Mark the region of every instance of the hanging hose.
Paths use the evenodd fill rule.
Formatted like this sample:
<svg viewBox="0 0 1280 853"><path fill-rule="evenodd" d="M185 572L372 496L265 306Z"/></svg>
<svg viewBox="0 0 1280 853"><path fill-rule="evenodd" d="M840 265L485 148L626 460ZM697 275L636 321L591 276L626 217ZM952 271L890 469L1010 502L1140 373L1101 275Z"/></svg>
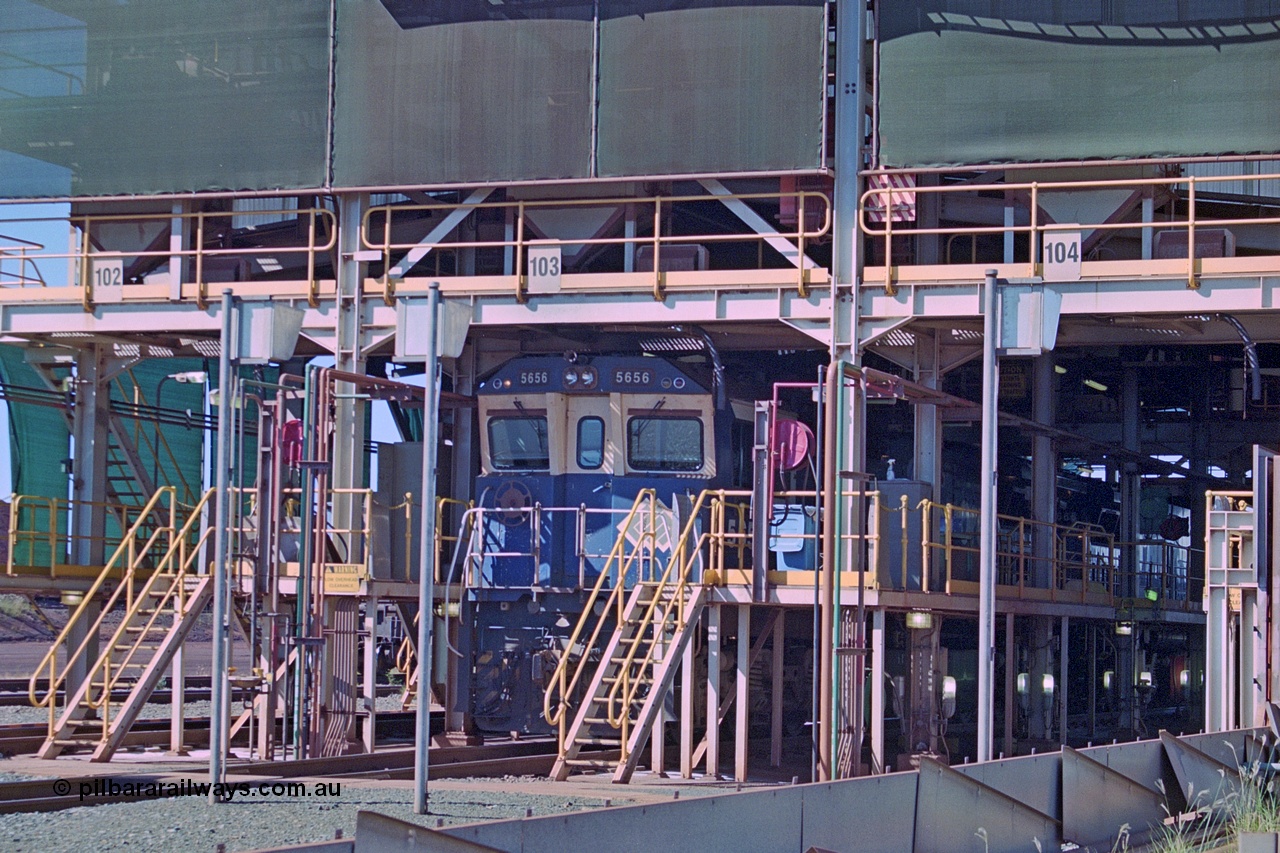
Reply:
<svg viewBox="0 0 1280 853"><path fill-rule="evenodd" d="M725 388L724 369L720 356L709 334L703 328L696 326L685 327L677 325L672 327L674 331L683 332L687 331L701 338L712 361L715 404L716 411L720 411L726 408L727 393Z"/></svg>
<svg viewBox="0 0 1280 853"><path fill-rule="evenodd" d="M1261 400L1261 377L1259 360L1256 345L1244 327L1234 316L1226 314L1218 314L1218 318L1232 326L1240 336L1244 344L1245 362L1251 372L1251 388L1250 399L1255 402Z"/></svg>

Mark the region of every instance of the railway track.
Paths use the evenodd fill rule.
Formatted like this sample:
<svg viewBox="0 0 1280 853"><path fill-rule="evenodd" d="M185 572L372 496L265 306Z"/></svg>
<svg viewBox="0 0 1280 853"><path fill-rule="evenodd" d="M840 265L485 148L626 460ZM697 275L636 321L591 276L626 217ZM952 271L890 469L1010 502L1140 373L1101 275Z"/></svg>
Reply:
<svg viewBox="0 0 1280 853"><path fill-rule="evenodd" d="M0 725L0 755L9 756L35 753L45 741L48 726L44 723ZM170 737L170 719L165 717L136 721L125 739L124 747L167 745ZM377 718L377 732L380 740L412 739L415 712L381 712ZM208 717L188 717L185 721L185 741L188 746L207 746Z"/></svg>
<svg viewBox="0 0 1280 853"><path fill-rule="evenodd" d="M50 811L139 800L150 795L134 793L139 785L175 786L198 797L208 793L192 786L203 781L203 770L181 769L171 773L122 773L66 779L45 779L0 783L0 814ZM358 779L412 779L413 773L414 749L407 747L384 750L371 754L286 761L237 762L228 766L228 783L305 778ZM518 775L548 772L555 758L555 740L543 739L471 746L438 746L430 748L431 778Z"/></svg>
<svg viewBox="0 0 1280 853"><path fill-rule="evenodd" d="M47 725L42 723L0 726L0 755L12 756L35 753L45 741L47 734ZM170 721L165 719L138 720L125 738L124 746L129 747L165 745L169 743ZM189 746L207 746L208 718L190 718L185 721L186 727L185 740Z"/></svg>
<svg viewBox="0 0 1280 853"><path fill-rule="evenodd" d="M0 706L25 706L30 704L28 692L29 680L17 678L0 678ZM183 697L189 702L209 700L211 691L210 680L207 676L188 677ZM154 691L149 701L156 703L168 703L172 701L172 691L167 687ZM379 696L399 695L403 688L397 685L381 684L376 688ZM113 691L113 701L122 701L128 697L129 687L125 686ZM58 691L59 702L65 698L64 691Z"/></svg>

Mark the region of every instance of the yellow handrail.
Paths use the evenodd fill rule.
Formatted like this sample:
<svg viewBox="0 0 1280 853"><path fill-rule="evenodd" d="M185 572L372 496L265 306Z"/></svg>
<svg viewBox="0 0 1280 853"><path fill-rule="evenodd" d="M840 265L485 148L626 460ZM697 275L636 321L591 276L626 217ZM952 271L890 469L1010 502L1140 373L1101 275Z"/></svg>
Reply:
<svg viewBox="0 0 1280 853"><path fill-rule="evenodd" d="M1044 182L1038 181L1000 183L998 188L1008 195L1028 195L1030 216L1026 224L956 226L903 228L892 223L893 217L887 215L879 222L868 220L867 211L892 211L892 194L901 191L886 181L865 191L859 200L859 228L866 236L884 240L884 285L891 293L894 288L893 239L895 233L910 240L922 235L948 236L946 250L949 258L951 240L961 236L997 235L1027 234L1030 243L1029 262L1032 275L1041 275L1040 242L1044 236L1063 231L1112 232L1127 230L1180 230L1187 234L1186 276L1188 288L1199 287L1200 258L1195 253L1195 231L1246 223L1252 226L1280 224L1280 217L1201 218L1198 214L1197 192L1203 188L1245 181L1255 182L1280 180L1280 173L1257 175L1177 175L1147 178ZM1039 215L1040 197L1047 193L1089 190L1126 190L1147 192L1160 187L1172 193L1185 185L1187 218L1144 221L1116 221L1069 223L1042 222ZM990 189L992 185L955 184L947 183L934 186L914 186L910 191L918 196L963 193L975 194Z"/></svg>
<svg viewBox="0 0 1280 853"><path fill-rule="evenodd" d="M637 689L645 683L640 679L632 679L630 671L648 632L674 627L677 632L683 629L686 616L686 595L690 572L705 542L715 539L712 530L698 534L696 543L691 543L703 507L711 497L712 515L723 518L722 506L729 495L738 495L724 490L703 490L694 503L661 577L646 584L653 587L653 593L635 629L625 657L618 670L619 675L609 691L606 704L607 718L611 726L622 729L623 750L625 754L630 707L635 703ZM643 660L639 661L642 672L649 668L659 647L657 642L648 642ZM670 597L662 601L669 585L673 588ZM662 618L655 624L655 616L660 610Z"/></svg>
<svg viewBox="0 0 1280 853"><path fill-rule="evenodd" d="M185 583L192 561L199 555L199 546L214 529L208 526L194 542L189 544L192 528L201 522L201 512L215 491L210 488L191 511L184 525L174 533L154 572L145 581L142 591L136 596L95 664L89 668L86 676L91 682L98 671L102 672L101 694L95 701L91 692L86 698L88 706L103 710L103 726L105 731L111 718L110 710L111 694L159 617L169 604L176 599L176 606L172 612L180 614L185 605L186 592ZM138 631L122 660L114 664L115 670L113 675L112 653L129 631L134 618L140 611L154 587L161 578L167 580L168 584L160 598L149 603L153 611L144 626ZM176 525L176 501L170 506L170 530Z"/></svg>
<svg viewBox="0 0 1280 853"><path fill-rule="evenodd" d="M799 190L787 192L710 194L673 196L493 201L452 204L447 203L384 205L369 208L364 214L361 225L361 246L381 252L383 267L382 283L384 300L390 305L394 300L396 279L392 274L392 252L470 249L510 249L514 259L515 297L522 302L526 299L523 261L534 241L541 246L570 245L651 247L653 251L653 291L655 298L662 299L664 279L658 257L665 247L676 244L764 242L774 240L794 240L801 261L796 270L796 287L801 296L807 297L811 269L803 263L805 243L820 238L831 231L832 221L831 200L825 193ZM765 200L777 201L795 198L799 214L794 231L762 234L749 230L728 234L669 235L663 233L662 222L663 209L679 203ZM529 210L626 206L634 208L652 205L652 234L620 237L595 237L549 240L526 236L530 233L525 227L526 214ZM497 208L509 212L514 226L514 238L501 240L452 240L397 242L392 239L394 215L427 212L471 212ZM817 210L821 216L816 228L808 227L806 213ZM375 216L382 217L377 226L372 220Z"/></svg>
<svg viewBox="0 0 1280 853"><path fill-rule="evenodd" d="M651 551L655 544L656 492L650 488L640 491L623 522L617 539L582 608L581 614L559 660L544 694L543 715L547 722L558 729L559 750L562 757L565 750L566 718L569 705L568 698L577 687L584 673L589 650L594 647L601 634L605 614L615 611L615 624L620 624L625 600L627 573L647 547ZM591 618L596 620L590 638L581 644L582 652L570 677L569 670L572 650L577 647ZM600 599L605 582L611 575L617 578L597 617L595 606ZM647 518L648 523L638 531L633 531L632 526L638 518ZM634 534L634 545L628 553L626 546Z"/></svg>
<svg viewBox="0 0 1280 853"><path fill-rule="evenodd" d="M127 590L127 595L132 596L133 577L137 561L135 538L146 517L158 506L163 498L168 497L172 506L174 487L165 487L158 490L141 510L137 518L111 556L96 580L84 595L81 603L38 664L29 681L28 697L32 706L50 708L50 732L54 730L56 719L55 699L58 688L64 683L73 664L83 656L89 644L97 639L97 630L104 616ZM107 602L103 604L97 618L76 650L66 656L66 669L59 675L56 664L58 648L65 643L88 611L110 575L122 560L127 563L125 572ZM41 697L37 698L37 683L46 667L49 672L49 690ZM163 531L157 529L148 541L148 545Z"/></svg>

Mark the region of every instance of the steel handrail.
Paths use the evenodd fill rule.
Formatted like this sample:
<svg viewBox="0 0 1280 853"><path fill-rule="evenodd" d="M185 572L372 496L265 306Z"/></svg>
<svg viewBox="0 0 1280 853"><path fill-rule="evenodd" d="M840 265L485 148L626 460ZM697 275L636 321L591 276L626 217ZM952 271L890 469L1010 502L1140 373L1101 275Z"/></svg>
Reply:
<svg viewBox="0 0 1280 853"><path fill-rule="evenodd" d="M576 199L555 200L551 199L393 205L378 205L365 211L361 224L361 244L363 248L382 252L384 270L381 283L385 302L392 305L396 279L391 276L392 252L426 249L499 248L513 250L517 300L524 302L527 297L525 290L527 279L523 272L524 259L530 246L567 245L648 245L654 248L654 295L660 298L664 278L657 259L663 245L717 242L763 242L770 239L795 240L801 257L797 286L803 296L807 296L808 273L803 262L805 241L825 236L832 228L832 210L830 198L824 193L808 191L783 192ZM661 233L662 206L679 203L737 200L779 200L785 198L797 199L797 225L794 231L761 234L753 231L734 234L669 235ZM654 233L648 236L547 239L526 237L525 215L528 210L613 206L654 206ZM514 212L515 237L502 240L479 240L394 242L391 236L394 214L431 211L474 211L483 209L500 209ZM806 205L811 201L819 205L822 215L821 226L813 230L806 227ZM371 219L376 215L382 216L380 241L373 238L376 228Z"/></svg>
<svg viewBox="0 0 1280 853"><path fill-rule="evenodd" d="M208 526L192 543L190 537L193 527L201 521L201 511L217 490L209 489L192 509L181 529L174 530L177 521L176 505L171 506L171 535L168 547L158 562L157 570L147 577L142 590L137 594L97 661L85 674L91 686L85 697L86 705L102 712L101 719L104 737L110 726L112 694L160 616L173 601L176 605L170 610L178 620L185 610L187 594L186 581L190 574L191 563L199 554L199 547L214 529ZM152 612L121 660L113 661L113 655L130 628L132 622L161 578L168 580L168 585L159 598L150 602ZM92 694L92 680L100 669L102 673L101 691L96 701ZM176 558L176 568L171 573L165 570L174 568Z"/></svg>
<svg viewBox="0 0 1280 853"><path fill-rule="evenodd" d="M94 261L137 258L195 259L194 280L197 285L196 303L202 310L208 307L208 283L204 277L204 261L208 258L307 253L308 301L313 307L318 304L318 285L315 275L316 257L335 248L337 239L337 224L335 211L320 207L253 211L223 211L157 212L108 214L77 214L57 219L81 230L77 250L66 252L43 252L34 256L25 248L20 250L32 265L37 260L73 260L80 280L68 282L68 286L81 288L84 309L93 310L94 302L90 264ZM208 222L246 215L280 215L307 221L307 239L291 245L252 247L205 247L205 236ZM195 222L194 248L141 249L104 251L96 249L88 237L94 224L118 222L160 222L168 225L177 220ZM322 228L326 234L325 239L318 239L317 233ZM0 248L0 258L7 254Z"/></svg>
<svg viewBox="0 0 1280 853"><path fill-rule="evenodd" d="M145 506L109 559L89 590L85 592L81 603L35 668L28 685L28 697L32 706L50 708L50 734L54 731L56 724L56 705L54 701L58 689L65 681L72 667L84 654L89 644L97 639L97 632L105 616L127 589L131 595L133 575L137 560L135 538L146 516L167 496L172 502L174 487L165 487L157 490ZM87 612L109 577L122 559L128 560L125 572L108 601L102 605L98 616L88 630L78 648L67 655L65 669L58 675L56 663L58 650L69 638ZM37 697L37 683L46 667L49 672L49 690L41 697Z"/></svg>
<svg viewBox="0 0 1280 853"><path fill-rule="evenodd" d="M644 585L652 587L653 594L636 626L618 676L607 695L606 710L610 725L623 730L624 759L627 739L626 730L629 719L629 710L635 702L637 691L644 682L632 679L630 672L646 633L673 627L678 632L684 628L686 616L686 591L689 585L690 572L704 545L710 544L714 550L717 531L702 531L691 544L703 506L709 502L713 518L724 515L715 511L716 504L725 505L727 497L750 497L750 492L719 490L703 490L694 503L662 575ZM640 665L642 673L651 666L659 644L649 641L647 651ZM670 584L672 591L661 610L661 622L656 624L654 618ZM721 539L719 548L723 548L723 528L718 531ZM672 572L678 566L678 570L672 581ZM672 626L672 611L676 614Z"/></svg>
<svg viewBox="0 0 1280 853"><path fill-rule="evenodd" d="M1120 545L1112 535L1096 527L1062 525L1001 514L996 517L1005 529L998 538L996 557L1015 566L1013 582L997 585L1017 587L1019 597L1028 589L1048 590L1054 601L1087 600L1090 593L1090 572L1097 568L1113 579L1121 570L1119 564ZM941 550L946 566L945 591L950 591L950 584L955 578L954 555L963 554L974 557L980 554L978 546L956 543L954 536L954 523L957 516L978 517L978 510L951 504L942 504L925 498L917 507L922 513L922 549L926 567L931 565L933 552ZM1050 553L1040 554L1027 551L1027 544L1034 540L1029 531L1043 530L1045 536L1052 536ZM1028 562L1047 563L1050 575L1047 584L1033 583L1028 577ZM1066 588L1068 569L1080 571L1080 591L1073 591ZM944 513L943 541L938 541L934 514L938 509ZM1066 540L1079 539L1079 552L1070 554L1066 550ZM1114 584L1109 580L1105 585L1107 598L1115 599ZM1017 541L1016 549L1008 544Z"/></svg>
<svg viewBox="0 0 1280 853"><path fill-rule="evenodd" d="M1198 288L1198 267L1194 237L1196 229L1245 224L1256 225L1280 225L1280 217L1202 219L1197 216L1197 188L1246 180L1253 182L1280 180L1280 173L1255 175L1222 175L1204 176L1190 175L1127 179L1109 179L1082 181L1034 181L977 186L965 184L913 187L911 193L931 195L999 190L1006 192L1025 192L1030 194L1030 218L1027 224L983 226L906 228L898 229L904 236L941 235L1030 234L1030 260L1034 274L1039 274L1040 250L1035 236L1056 232L1084 230L1094 231L1149 230L1185 230L1188 235L1187 272L1188 288ZM1164 186L1172 191L1186 186L1187 215L1185 219L1168 219L1146 222L1056 223L1039 221L1038 198L1041 193L1078 191L1088 189L1140 189ZM899 189L887 185L867 189L859 199L858 228L870 238L885 238L885 286L890 292L894 291L892 241L895 230L890 215L881 222L868 221L866 214L870 211L891 210L891 195ZM881 200L879 204L870 204L873 198Z"/></svg>
<svg viewBox="0 0 1280 853"><path fill-rule="evenodd" d="M655 541L656 491L650 488L640 490L624 521L614 546L592 589L583 604L580 616L561 654L544 695L543 716L547 723L558 728L559 755L564 756L567 736L565 725L570 697L584 674L590 651L598 641L605 621L604 616L612 609L616 611L615 625L621 624L622 607L626 589L625 579L630 568L646 545L652 550ZM604 584L611 574L611 566L617 578L597 617L595 606L600 599ZM632 533L632 526L637 518L647 518L649 523L636 533L636 540L629 552L624 554ZM571 677L569 671L572 651L580 646L581 651ZM594 618L595 622L590 638L583 642L587 622Z"/></svg>

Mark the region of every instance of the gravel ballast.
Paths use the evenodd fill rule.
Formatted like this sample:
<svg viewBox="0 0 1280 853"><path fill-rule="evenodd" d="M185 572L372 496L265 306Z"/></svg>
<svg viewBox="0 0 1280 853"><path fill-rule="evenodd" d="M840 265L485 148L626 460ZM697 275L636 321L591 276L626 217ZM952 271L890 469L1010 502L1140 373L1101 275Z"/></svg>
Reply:
<svg viewBox="0 0 1280 853"><path fill-rule="evenodd" d="M604 801L567 788L562 796L435 786L432 790L429 817L414 816L412 809L412 790L404 787L366 786L335 780L323 784L341 784L341 795L312 798L268 797L236 797L234 802L212 805L199 796L120 803L53 812L0 815L0 848L23 853L71 853L84 850L149 853L213 851L220 842L231 852L331 839L339 828L347 839L354 836L357 810L370 810L432 826L441 818L446 825L523 817L530 808L535 816L604 806ZM625 799L615 798L613 804L625 804Z"/></svg>

